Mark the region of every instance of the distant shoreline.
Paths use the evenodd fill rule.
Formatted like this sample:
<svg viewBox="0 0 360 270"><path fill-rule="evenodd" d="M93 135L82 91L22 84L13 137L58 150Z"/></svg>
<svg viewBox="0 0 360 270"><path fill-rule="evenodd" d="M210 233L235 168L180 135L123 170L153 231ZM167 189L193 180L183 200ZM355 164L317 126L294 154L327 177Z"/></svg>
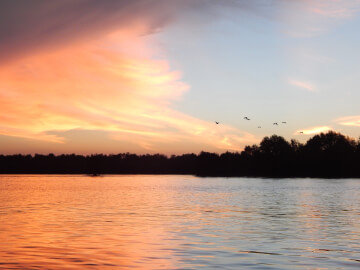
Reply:
<svg viewBox="0 0 360 270"><path fill-rule="evenodd" d="M205 152L194 154L173 155L169 157L161 154L153 154L139 155L127 153L108 155L99 154L86 156L73 154L63 155L56 155L52 154L46 155L0 155L0 174L54 174L107 175L128 175L132 174L145 175L192 175L202 177L250 177L273 178L302 178L306 177L317 178L360 178L360 141L356 141L339 133L332 131L316 135L303 144L293 140L289 142L280 136L274 135L264 138L259 145L246 146L242 152L228 152L220 154Z"/></svg>
<svg viewBox="0 0 360 270"><path fill-rule="evenodd" d="M235 176L221 175L204 175L184 174L178 173L180 174L164 174L160 173L154 174L142 174L132 173L130 174L101 174L94 178L98 178L109 176L154 176L192 176L200 178L245 178L268 179L295 179L293 180L300 179L326 179L330 180L343 179L359 179L360 181L360 176L348 176L344 177L338 176L334 177L308 176L283 176L279 177L275 176L239 176L233 175ZM26 173L0 173L0 177L3 176L48 176L81 176L94 177L86 174L70 173L30 173L32 174Z"/></svg>

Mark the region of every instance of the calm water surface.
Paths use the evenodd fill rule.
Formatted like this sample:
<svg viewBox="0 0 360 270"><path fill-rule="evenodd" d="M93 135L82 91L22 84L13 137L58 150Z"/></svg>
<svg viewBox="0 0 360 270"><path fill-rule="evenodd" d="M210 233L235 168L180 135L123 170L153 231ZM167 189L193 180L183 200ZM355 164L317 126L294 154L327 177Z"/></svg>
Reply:
<svg viewBox="0 0 360 270"><path fill-rule="evenodd" d="M98 177L76 176L0 176L0 269L242 269L360 269L360 179L323 180L319 179L263 179L241 178L198 178L190 176L112 176Z"/></svg>

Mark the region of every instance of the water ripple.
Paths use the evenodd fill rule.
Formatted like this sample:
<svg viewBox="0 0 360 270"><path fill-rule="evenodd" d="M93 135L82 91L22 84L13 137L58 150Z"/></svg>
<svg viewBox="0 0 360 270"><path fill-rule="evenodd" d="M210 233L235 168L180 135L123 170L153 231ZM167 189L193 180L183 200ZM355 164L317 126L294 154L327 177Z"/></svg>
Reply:
<svg viewBox="0 0 360 270"><path fill-rule="evenodd" d="M359 269L360 237L360 181L353 179L324 180L318 179L284 179L198 178L190 176L107 176L95 179L83 176L0 176L0 269L195 269Z"/></svg>

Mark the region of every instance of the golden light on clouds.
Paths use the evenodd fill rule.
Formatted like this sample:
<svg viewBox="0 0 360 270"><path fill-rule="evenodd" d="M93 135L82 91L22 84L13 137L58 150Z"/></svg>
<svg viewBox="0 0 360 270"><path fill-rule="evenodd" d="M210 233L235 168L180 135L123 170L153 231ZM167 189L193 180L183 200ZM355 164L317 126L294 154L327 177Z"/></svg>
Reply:
<svg viewBox="0 0 360 270"><path fill-rule="evenodd" d="M207 122L173 110L170 105L189 89L188 85L180 80L181 72L172 71L166 60L153 60L151 46L144 39L126 36L126 43L120 42L122 33L118 33L91 44L82 44L29 56L0 67L0 104L5 114L0 117L0 134L10 136L65 144L72 139L71 131L83 131L86 138L86 131L96 131L103 132L104 142L98 139L96 148L89 144L89 151L102 152L104 148L111 149L110 145L105 147L104 143L116 145L117 141L126 142L127 146L135 146L113 148L114 153L125 150L130 151L177 153L206 150L218 151L227 150L241 150L244 145L258 140L252 135L224 125L217 126L212 122ZM71 151L77 152L77 148Z"/></svg>
<svg viewBox="0 0 360 270"><path fill-rule="evenodd" d="M88 153L97 152L150 152L172 153L197 152L202 150L219 152L242 150L245 145L258 143L262 136L277 132L288 137L292 132L290 125L267 128L265 123L272 123L262 104L271 104L264 92L269 93L278 103L270 108L276 114L287 114L289 123L295 123L299 126L307 126L307 114L313 113L306 99L311 97L301 92L302 100L288 99L291 95L296 95L301 91L308 91L316 106L334 108L331 95L327 95L335 86L330 79L324 82L326 66L331 64L334 69L337 59L329 50L321 52L303 39L296 43L286 41L295 37L309 38L332 29L340 22L352 17L359 9L360 1L276 1L270 6L263 3L240 1L219 2L214 0L204 1L161 0L155 1L80 1L76 5L71 1L26 1L21 4L7 0L1 16L5 23L0 25L0 105L3 112L0 116L0 134L3 153L14 153L7 141L14 147L16 138L23 141L57 153L68 152ZM232 35L231 42L219 42L219 47L208 46L211 41L230 38L215 31L213 38L200 37L198 46L192 46L194 41L188 33L188 27L210 31L226 26L221 23L225 16L231 23L226 25L231 31L235 30L239 12L273 19L276 24L274 35L260 35L265 44L277 44L279 38L285 42L280 52L289 51L289 58L282 63L268 59L273 67L280 72L284 71L279 87L287 86L300 91L279 97L276 84L257 87L257 77L262 76L257 68L252 69L236 57L223 57L221 53L229 50L231 44L240 44L238 57L251 43L241 42L240 35ZM337 121L340 125L360 126L357 117ZM315 127L304 130L304 135L326 131L328 127ZM247 104L248 92L257 95L254 105ZM243 115L257 115L250 122L242 121ZM312 123L328 123L325 116L316 116L322 118ZM25 153L28 148L19 146L16 151ZM341 115L340 105L332 115ZM219 125L215 124L212 118L222 119ZM291 35L278 35L280 29ZM249 54L257 63L257 54ZM186 73L187 82L183 80L182 70ZM279 59L280 55L274 54L271 59ZM234 72L244 72L239 76L233 76ZM179 66L181 70L174 70L173 64ZM248 42L255 37L251 34L247 38ZM267 72L263 83L271 76ZM257 129L258 124L265 128Z"/></svg>
<svg viewBox="0 0 360 270"><path fill-rule="evenodd" d="M294 135L299 135L300 133L303 134L307 135L311 135L315 134L329 132L327 131L334 130L331 127L327 126L318 126L314 127L298 130L294 132Z"/></svg>
<svg viewBox="0 0 360 270"><path fill-rule="evenodd" d="M360 116L358 115L354 116L350 116L338 118L334 121L341 125L350 126L360 127Z"/></svg>

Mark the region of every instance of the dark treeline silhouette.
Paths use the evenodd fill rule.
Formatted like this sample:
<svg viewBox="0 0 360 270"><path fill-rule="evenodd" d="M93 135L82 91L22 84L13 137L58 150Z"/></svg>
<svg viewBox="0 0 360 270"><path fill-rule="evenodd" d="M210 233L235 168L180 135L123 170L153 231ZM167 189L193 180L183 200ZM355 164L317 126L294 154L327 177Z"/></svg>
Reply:
<svg viewBox="0 0 360 270"><path fill-rule="evenodd" d="M198 155L194 154L173 155L169 157L160 154L146 155L139 155L128 153L109 155L100 154L85 156L72 154L56 156L52 154L46 155L0 155L0 173L5 174L89 174L93 175L102 174L191 174L201 176L240 176L263 177L323 177L327 178L348 177L360 177L360 142L335 132L331 131L327 133L322 133L311 138L303 145L295 140L287 141L281 136L273 135L262 140L259 145L246 146L243 151L234 153L228 152L221 154L202 152Z"/></svg>

